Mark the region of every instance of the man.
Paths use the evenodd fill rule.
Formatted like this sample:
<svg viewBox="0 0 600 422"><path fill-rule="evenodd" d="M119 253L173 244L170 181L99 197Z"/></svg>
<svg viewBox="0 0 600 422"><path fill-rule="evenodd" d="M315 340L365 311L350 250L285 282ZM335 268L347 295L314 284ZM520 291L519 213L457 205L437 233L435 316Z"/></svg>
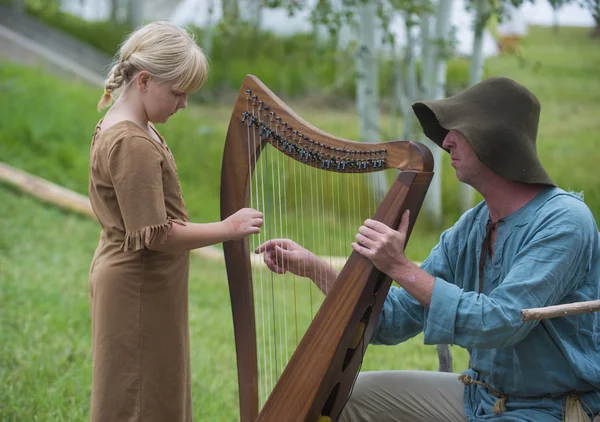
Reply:
<svg viewBox="0 0 600 422"><path fill-rule="evenodd" d="M402 288L392 287L387 297L372 340L372 344L399 344L423 331L425 344L455 344L470 350L470 368L461 375L421 371L386 371L361 373L340 421L534 421L589 420L600 411L600 314L584 314L523 323L520 317L521 309L600 299L600 236L591 212L579 197L557 188L540 163L535 148L540 108L537 98L524 87L507 78L489 78L453 97L437 101L415 103L413 109L426 135L449 153L458 179L476 189L485 200L464 214L454 226L443 233L440 241L420 268L403 255L409 215L403 215L400 230L396 232L378 221L368 220L359 229L353 248L373 262L376 267L391 276ZM257 250L270 252L276 248L286 262L287 270L301 267L288 264L316 257L291 241L281 240L262 245ZM273 253L265 253L265 260L272 270L282 271ZM322 270L306 274L319 285Z"/></svg>

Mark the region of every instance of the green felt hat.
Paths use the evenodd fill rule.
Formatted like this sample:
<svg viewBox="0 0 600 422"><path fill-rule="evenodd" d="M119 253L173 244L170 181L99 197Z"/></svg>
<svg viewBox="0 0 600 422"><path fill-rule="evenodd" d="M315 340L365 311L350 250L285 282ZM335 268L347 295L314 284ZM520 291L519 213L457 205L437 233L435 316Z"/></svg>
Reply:
<svg viewBox="0 0 600 422"><path fill-rule="evenodd" d="M480 161L495 173L508 180L532 184L555 185L540 163L536 149L536 140L540 111L540 104L536 97L527 88L508 78L502 77L491 77L480 82L454 96L435 101L416 102L412 107L424 131L425 135L441 147L448 130L456 130L466 138Z"/></svg>

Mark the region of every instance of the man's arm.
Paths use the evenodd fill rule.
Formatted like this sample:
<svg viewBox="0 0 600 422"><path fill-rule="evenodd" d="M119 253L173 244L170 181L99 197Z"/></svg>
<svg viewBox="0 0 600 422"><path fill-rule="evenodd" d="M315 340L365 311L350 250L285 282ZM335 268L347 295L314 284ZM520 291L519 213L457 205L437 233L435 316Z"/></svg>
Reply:
<svg viewBox="0 0 600 422"><path fill-rule="evenodd" d="M406 283L400 283L403 288L392 287L387 296L382 309L372 342L374 344L398 344L420 333L423 329L429 303L433 289L433 283L435 279L430 273L449 280L453 279L452 272L453 267L448 254L448 245L452 241L454 228L450 228L441 234L440 241L433 249L421 268L403 257L403 252L399 255L410 265L407 269ZM390 269L388 275L397 281L404 279ZM397 261L398 250L388 249L391 253L391 259ZM425 279L425 283L421 284L421 274ZM430 286L426 283L430 277L432 282ZM410 274L415 274L414 279Z"/></svg>
<svg viewBox="0 0 600 422"><path fill-rule="evenodd" d="M571 291L576 288L575 282L583 277L591 249L589 232L585 232L582 227L563 221L560 226L550 226L538 232L516 255L511 269L500 285L487 295L464 291L460 288L440 278L436 278L424 330L426 344L455 344L468 348L486 349L507 347L522 340L540 321L522 323L520 313L521 309L546 306L557 304Z"/></svg>

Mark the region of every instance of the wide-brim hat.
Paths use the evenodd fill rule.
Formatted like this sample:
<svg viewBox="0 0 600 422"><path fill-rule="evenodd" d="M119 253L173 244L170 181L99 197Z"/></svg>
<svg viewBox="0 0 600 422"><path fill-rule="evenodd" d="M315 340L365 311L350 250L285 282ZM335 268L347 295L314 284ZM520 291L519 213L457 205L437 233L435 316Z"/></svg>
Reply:
<svg viewBox="0 0 600 422"><path fill-rule="evenodd" d="M533 93L523 86L508 78L502 77L490 77L455 95L442 100L417 102L412 107L424 131L425 135L441 147L445 137L450 130L455 130L461 133L467 140L480 161L495 173L508 180L532 184L555 185L541 164L537 154L536 141L540 112L540 103Z"/></svg>

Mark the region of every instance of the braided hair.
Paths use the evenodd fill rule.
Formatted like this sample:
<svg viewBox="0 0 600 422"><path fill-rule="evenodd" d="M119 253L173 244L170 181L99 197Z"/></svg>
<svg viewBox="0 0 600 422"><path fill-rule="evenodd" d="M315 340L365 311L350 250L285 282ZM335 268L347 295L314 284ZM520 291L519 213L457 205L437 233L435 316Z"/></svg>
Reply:
<svg viewBox="0 0 600 422"><path fill-rule="evenodd" d="M189 93L197 91L206 81L208 74L208 64L207 59L202 50L196 43L193 37L185 30L169 22L160 21L148 24L135 30L122 45L117 58L109 73L104 85L104 92L98 104L99 111L109 106L118 94L129 85L139 71L145 71L158 81L168 81L172 83L177 91Z"/></svg>

